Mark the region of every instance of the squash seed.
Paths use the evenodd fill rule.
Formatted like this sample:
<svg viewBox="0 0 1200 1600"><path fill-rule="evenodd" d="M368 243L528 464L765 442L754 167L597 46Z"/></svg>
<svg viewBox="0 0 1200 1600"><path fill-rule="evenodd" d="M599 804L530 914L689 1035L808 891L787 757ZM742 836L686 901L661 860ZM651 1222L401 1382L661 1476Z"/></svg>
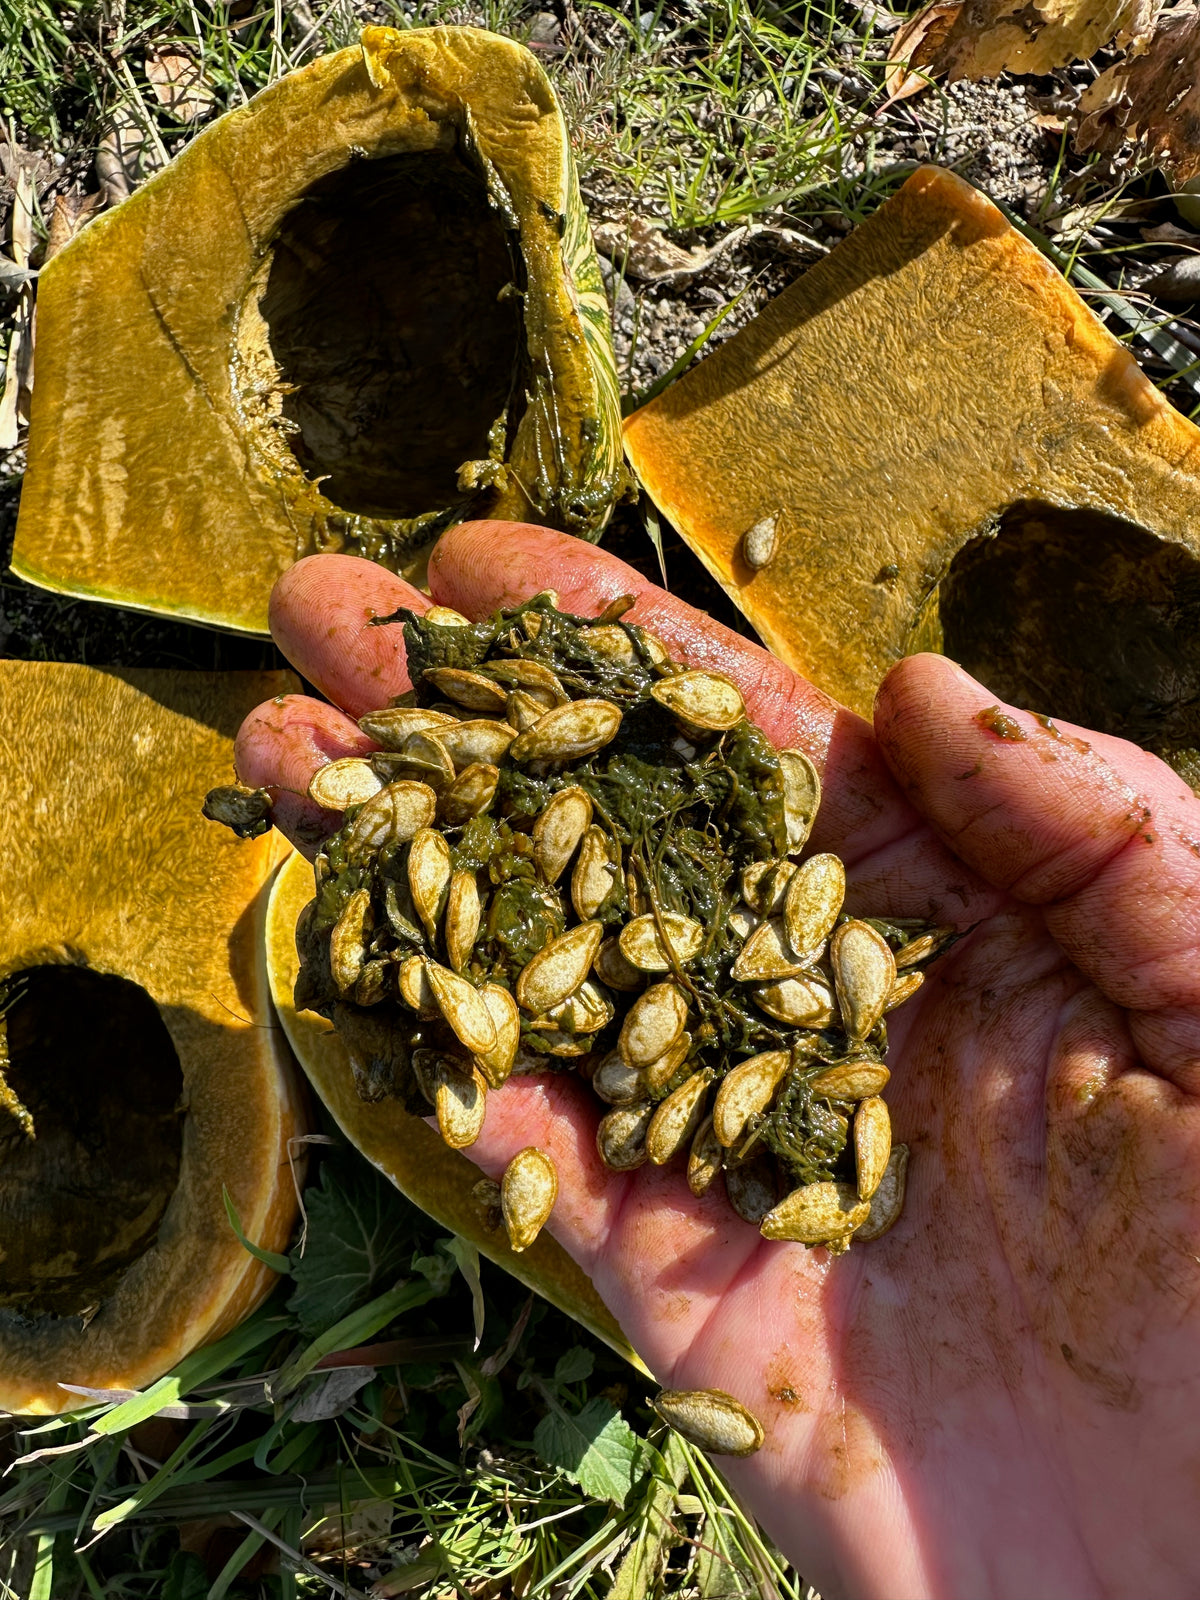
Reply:
<svg viewBox="0 0 1200 1600"><path fill-rule="evenodd" d="M711 1113L703 1119L694 1135L688 1161L687 1180L691 1192L698 1197L706 1193L721 1171L724 1157L724 1148L716 1137Z"/></svg>
<svg viewBox="0 0 1200 1600"><path fill-rule="evenodd" d="M744 942L759 924L760 918L749 906L743 903L739 903L730 912L727 919L727 926Z"/></svg>
<svg viewBox="0 0 1200 1600"><path fill-rule="evenodd" d="M880 1062L864 1058L847 1060L827 1068L813 1077L809 1086L815 1095L832 1100L851 1102L879 1094L891 1078L889 1069Z"/></svg>
<svg viewBox="0 0 1200 1600"><path fill-rule="evenodd" d="M774 558L779 542L778 529L780 512L775 511L761 518L749 527L742 536L742 555L747 565L757 571L767 567Z"/></svg>
<svg viewBox="0 0 1200 1600"><path fill-rule="evenodd" d="M925 974L918 970L906 970L898 973L884 1009L886 1013L898 1007L912 997L923 986Z"/></svg>
<svg viewBox="0 0 1200 1600"><path fill-rule="evenodd" d="M585 1034L579 1035L556 1029L548 1032L539 1031L537 1037L546 1054L562 1058L572 1058L591 1055L594 1041L592 1036ZM530 1070L543 1071L547 1069L544 1058L538 1065Z"/></svg>
<svg viewBox="0 0 1200 1600"><path fill-rule="evenodd" d="M472 1208L485 1232L494 1233L503 1225L503 1215L501 1205L501 1185L494 1180L482 1177L471 1187L470 1198Z"/></svg>
<svg viewBox="0 0 1200 1600"><path fill-rule="evenodd" d="M612 1020L615 1009L611 999L599 984L585 978L578 988L564 999L532 1019L529 1025L532 1029L543 1032L552 1032L559 1029L571 1035L597 1033Z"/></svg>
<svg viewBox="0 0 1200 1600"><path fill-rule="evenodd" d="M364 887L355 891L348 899L330 935L329 954L330 971L340 993L344 995L353 989L361 974L366 957L366 940L373 923L370 891Z"/></svg>
<svg viewBox="0 0 1200 1600"><path fill-rule="evenodd" d="M856 1238L865 1242L878 1238L898 1221L903 1211L906 1189L906 1178L909 1159L909 1148L902 1143L893 1147L882 1178L871 1199L868 1218L856 1229Z"/></svg>
<svg viewBox="0 0 1200 1600"><path fill-rule="evenodd" d="M680 1037L687 1025L689 1002L684 992L675 982L659 982L649 988L633 1002L624 1020L616 1047L625 1063L632 1068L647 1067L661 1057Z"/></svg>
<svg viewBox="0 0 1200 1600"><path fill-rule="evenodd" d="M529 692L516 690L509 694L506 704L506 719L518 734L533 726L550 707L535 698Z"/></svg>
<svg viewBox="0 0 1200 1600"><path fill-rule="evenodd" d="M580 699L546 712L534 725L515 738L509 748L510 757L520 764L540 760L566 761L581 758L603 747L616 735L622 720L621 710L609 701L597 699Z"/></svg>
<svg viewBox="0 0 1200 1600"><path fill-rule="evenodd" d="M804 752L792 749L778 751L783 787L784 805L789 853L796 853L802 849L810 834L820 805L821 795L820 777L812 761Z"/></svg>
<svg viewBox="0 0 1200 1600"><path fill-rule="evenodd" d="M896 975L895 960L884 937L864 921L851 920L839 926L830 943L830 957L843 1026L850 1039L861 1040L867 1037L881 1018L895 983Z"/></svg>
<svg viewBox="0 0 1200 1600"><path fill-rule="evenodd" d="M425 669L423 676L451 701L472 710L503 714L507 696L505 690L490 678L476 672L457 668L440 667Z"/></svg>
<svg viewBox="0 0 1200 1600"><path fill-rule="evenodd" d="M558 1188L557 1172L551 1157L536 1147L531 1146L520 1151L507 1165L500 1185L502 1214L512 1251L520 1253L530 1246L549 1217L557 1198Z"/></svg>
<svg viewBox="0 0 1200 1600"><path fill-rule="evenodd" d="M798 868L791 861L769 859L752 863L744 869L741 878L742 896L760 916L782 915L789 883Z"/></svg>
<svg viewBox="0 0 1200 1600"><path fill-rule="evenodd" d="M954 930L948 926L940 926L933 929L928 933L912 940L894 955L898 971L904 970L918 963L928 960L952 937Z"/></svg>
<svg viewBox="0 0 1200 1600"><path fill-rule="evenodd" d="M445 747L435 732L417 732L409 736L402 753L404 761L440 794L451 786L456 776L454 764Z"/></svg>
<svg viewBox="0 0 1200 1600"><path fill-rule="evenodd" d="M800 866L791 877L786 894L784 920L789 943L799 957L822 950L835 924L844 899L846 882L844 865L836 855L823 853L811 857Z"/></svg>
<svg viewBox="0 0 1200 1600"><path fill-rule="evenodd" d="M767 1015L791 1027L817 1029L825 1029L833 1026L837 1014L833 989L820 976L809 971L794 977L786 978L754 990L753 995L755 1002Z"/></svg>
<svg viewBox="0 0 1200 1600"><path fill-rule="evenodd" d="M654 699L685 725L685 730L725 731L735 726L745 717L745 705L739 690L729 679L720 674L701 670L683 672L663 679L651 686L650 693Z"/></svg>
<svg viewBox="0 0 1200 1600"><path fill-rule="evenodd" d="M429 736L442 746L458 772L476 763L499 764L516 734L508 723L492 719L469 719L432 732Z"/></svg>
<svg viewBox="0 0 1200 1600"><path fill-rule="evenodd" d="M441 833L430 827L423 827L413 838L408 860L407 875L413 905L425 928L431 945L436 943L438 926L452 875L452 854L449 844Z"/></svg>
<svg viewBox="0 0 1200 1600"><path fill-rule="evenodd" d="M580 628L577 635L578 640L592 649L595 653L619 662L632 663L636 658L636 653L632 640L624 629L613 623Z"/></svg>
<svg viewBox="0 0 1200 1600"><path fill-rule="evenodd" d="M795 976L805 971L816 958L816 953L807 952L801 960L792 950L783 919L776 917L764 920L750 934L730 969L731 978L740 982L761 982Z"/></svg>
<svg viewBox="0 0 1200 1600"><path fill-rule="evenodd" d="M661 1419L690 1443L711 1453L745 1457L755 1453L763 1443L764 1431L760 1421L728 1392L717 1390L663 1390L651 1403Z"/></svg>
<svg viewBox="0 0 1200 1600"><path fill-rule="evenodd" d="M640 1167L647 1159L645 1138L656 1109L652 1102L644 1101L616 1107L602 1118L597 1128L596 1141L598 1151L605 1164L613 1170L626 1171Z"/></svg>
<svg viewBox="0 0 1200 1600"><path fill-rule="evenodd" d="M482 1128L486 1110L486 1085L480 1073L473 1068L467 1069L445 1057L441 1057L436 1068L434 1105L439 1129L445 1143L452 1149L466 1148L476 1140Z"/></svg>
<svg viewBox="0 0 1200 1600"><path fill-rule="evenodd" d="M858 1106L853 1121L853 1136L856 1164L857 1190L860 1200L869 1201L881 1182L891 1154L891 1128L890 1117L885 1101L877 1095L865 1097Z"/></svg>
<svg viewBox="0 0 1200 1600"><path fill-rule="evenodd" d="M399 970L398 983L401 996L422 1020L432 1020L441 1015L437 1000L426 973L423 959L417 955L413 955L402 963Z"/></svg>
<svg viewBox="0 0 1200 1600"><path fill-rule="evenodd" d="M569 698L558 676L544 663L526 659L490 662L490 669L498 680L507 685L513 685L540 706L545 711L569 703Z"/></svg>
<svg viewBox="0 0 1200 1600"><path fill-rule="evenodd" d="M765 1238L815 1245L840 1243L867 1219L870 1205L859 1198L855 1187L849 1184L826 1181L804 1185L792 1191L763 1218L760 1231Z"/></svg>
<svg viewBox="0 0 1200 1600"><path fill-rule="evenodd" d="M588 921L571 928L545 946L526 963L517 980L516 997L518 1006L536 1016L547 1011L578 989L590 969L603 935L603 925L597 921Z"/></svg>
<svg viewBox="0 0 1200 1600"><path fill-rule="evenodd" d="M618 1051L614 1050L602 1059L591 1080L592 1088L600 1099L611 1105L626 1105L645 1098L647 1086L642 1071L627 1065Z"/></svg>
<svg viewBox="0 0 1200 1600"><path fill-rule="evenodd" d="M308 788L308 797L324 809L340 811L354 805L362 804L376 796L384 786L383 781L374 770L369 759L362 757L343 757L328 763L318 769L311 779Z"/></svg>
<svg viewBox="0 0 1200 1600"><path fill-rule="evenodd" d="M446 909L445 928L446 948L451 967L460 973L470 956L479 933L481 914L480 896L474 872L459 869L451 877Z"/></svg>
<svg viewBox="0 0 1200 1600"><path fill-rule="evenodd" d="M549 885L556 882L580 843L591 821L593 810L592 800L582 788L573 785L554 794L534 823L532 833L535 860L544 879Z"/></svg>
<svg viewBox="0 0 1200 1600"><path fill-rule="evenodd" d="M400 780L389 784L372 799L367 801L343 834L346 845L347 859L351 861L368 852L379 852L412 839L420 829L432 823L436 815L437 797L430 785L418 781Z"/></svg>
<svg viewBox="0 0 1200 1600"><path fill-rule="evenodd" d="M425 962L427 976L442 1015L466 1049L473 1055L485 1055L496 1047L496 1030L488 1006L474 985L456 973L426 958L422 958Z"/></svg>
<svg viewBox="0 0 1200 1600"><path fill-rule="evenodd" d="M589 920L595 916L618 880L618 866L612 861L609 839L604 829L593 823L586 831L580 845L578 858L571 878L571 897L574 908L581 920Z"/></svg>
<svg viewBox="0 0 1200 1600"><path fill-rule="evenodd" d="M648 1090L655 1094L669 1083L688 1056L693 1041L690 1032L684 1032L662 1055L642 1069Z"/></svg>
<svg viewBox="0 0 1200 1600"><path fill-rule="evenodd" d="M758 1226L777 1204L779 1197L779 1184L775 1164L767 1155L756 1154L743 1161L725 1163L725 1184L727 1198L735 1213L745 1221Z"/></svg>
<svg viewBox="0 0 1200 1600"><path fill-rule="evenodd" d="M609 987L624 992L634 992L640 989L644 981L644 975L627 961L621 952L618 938L614 936L602 941L593 964L593 969L599 979Z"/></svg>
<svg viewBox="0 0 1200 1600"><path fill-rule="evenodd" d="M499 780L499 768L489 763L473 763L462 771L442 797L442 808L446 822L452 826L461 825L488 810L494 798Z"/></svg>
<svg viewBox="0 0 1200 1600"><path fill-rule="evenodd" d="M511 994L498 984L487 983L479 991L491 1017L496 1031L496 1045L489 1051L475 1054L475 1061L490 1088L499 1089L513 1070L520 1039L520 1020L518 1008Z"/></svg>
<svg viewBox="0 0 1200 1600"><path fill-rule="evenodd" d="M670 970L673 965L682 965L698 954L704 943L704 932L700 923L680 913L664 910L658 919L651 913L636 916L622 928L619 937L620 951L632 965L644 971L659 972Z"/></svg>
<svg viewBox="0 0 1200 1600"><path fill-rule="evenodd" d="M414 732L428 731L439 726L455 723L455 718L438 711L413 707L390 707L365 714L358 722L359 728L386 751L401 752L407 739Z"/></svg>
<svg viewBox="0 0 1200 1600"><path fill-rule="evenodd" d="M791 1063L790 1051L773 1051L760 1054L741 1063L727 1074L720 1085L713 1107L714 1128L718 1141L728 1149L738 1142L750 1117L766 1110Z"/></svg>
<svg viewBox="0 0 1200 1600"><path fill-rule="evenodd" d="M713 1075L711 1069L705 1068L692 1074L658 1105L646 1134L646 1151L651 1164L665 1165L691 1141L703 1116L706 1096Z"/></svg>
<svg viewBox="0 0 1200 1600"><path fill-rule="evenodd" d="M439 605L433 605L426 610L423 615L423 622L444 626L470 626L470 620L455 609Z"/></svg>

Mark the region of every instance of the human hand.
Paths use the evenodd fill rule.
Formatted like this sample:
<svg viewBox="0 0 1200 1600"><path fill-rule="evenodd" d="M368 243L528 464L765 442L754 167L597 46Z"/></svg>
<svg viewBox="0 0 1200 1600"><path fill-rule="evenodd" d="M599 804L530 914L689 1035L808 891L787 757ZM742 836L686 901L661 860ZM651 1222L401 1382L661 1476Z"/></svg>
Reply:
<svg viewBox="0 0 1200 1600"><path fill-rule="evenodd" d="M565 609L592 615L623 592L638 597L628 619L648 625L680 660L727 673L776 745L805 747L824 770L825 798L811 845L841 854L849 871L848 909L942 920L973 931L930 969L922 991L889 1019L890 1108L897 1138L912 1148L905 1214L889 1234L842 1257L763 1240L714 1196L694 1199L675 1168L610 1173L595 1155L596 1102L571 1075L515 1078L492 1097L472 1158L493 1175L531 1141L552 1153L561 1181L549 1228L590 1275L641 1355L666 1387L729 1389L764 1422L764 1449L722 1467L784 1551L826 1597L1194 1595L1200 1575L1194 1527L1200 1464L1196 1427L1200 1342L1200 803L1165 765L1124 742L1009 712L1024 738L1003 739L977 718L995 699L944 658L920 655L898 663L878 693L874 734L765 653L659 590L607 553L550 531L468 523L442 538L429 569L433 600L478 617L552 586ZM275 819L308 847L331 819L302 798L314 769L331 757L372 748L351 720L408 687L401 630L366 626L371 616L431 602L373 564L329 555L301 562L276 585L271 626L289 660L347 713L298 696L259 708L241 729L236 760L242 781L282 788Z"/></svg>

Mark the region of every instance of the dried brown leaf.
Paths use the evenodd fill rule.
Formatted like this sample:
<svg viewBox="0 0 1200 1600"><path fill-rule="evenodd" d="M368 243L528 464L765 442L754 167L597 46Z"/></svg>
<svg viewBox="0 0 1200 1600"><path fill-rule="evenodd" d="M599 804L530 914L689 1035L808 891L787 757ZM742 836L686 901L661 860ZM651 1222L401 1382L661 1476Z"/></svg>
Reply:
<svg viewBox="0 0 1200 1600"><path fill-rule="evenodd" d="M145 60L145 74L160 104L180 122L191 123L212 109L214 93L206 78L202 65L179 44L162 44L148 48Z"/></svg>
<svg viewBox="0 0 1200 1600"><path fill-rule="evenodd" d="M1200 8L1189 4L1159 16L1157 29L1141 54L1133 55L1102 73L1080 98L1081 122L1074 141L1080 150L1116 151L1125 140L1139 143L1146 153L1165 168L1177 186L1200 175Z"/></svg>
<svg viewBox="0 0 1200 1600"><path fill-rule="evenodd" d="M906 22L896 34L889 51L888 68L884 83L887 99L882 109L913 96L929 86L932 74L924 70L940 49L962 9L962 0L945 3L941 0L935 0Z"/></svg>
<svg viewBox="0 0 1200 1600"><path fill-rule="evenodd" d="M975 80L995 77L1006 70L1016 73L1042 75L1076 60L1089 58L1119 33L1126 37L1145 27L1145 0L1039 0L965 0L959 14L926 64L931 73Z"/></svg>

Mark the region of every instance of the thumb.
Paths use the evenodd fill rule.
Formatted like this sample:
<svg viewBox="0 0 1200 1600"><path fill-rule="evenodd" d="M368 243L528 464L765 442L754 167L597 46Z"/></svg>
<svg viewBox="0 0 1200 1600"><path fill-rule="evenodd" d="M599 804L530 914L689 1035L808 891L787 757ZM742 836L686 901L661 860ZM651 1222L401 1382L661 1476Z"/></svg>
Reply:
<svg viewBox="0 0 1200 1600"><path fill-rule="evenodd" d="M925 654L901 661L882 683L875 705L876 734L885 758L905 791L959 857L1018 899L1042 906L1048 928L1074 963L1117 1003L1138 1011L1200 1005L1200 971L1194 955L1200 942L1200 802L1167 765L1124 741L1074 730L996 702L994 695L945 658Z"/></svg>

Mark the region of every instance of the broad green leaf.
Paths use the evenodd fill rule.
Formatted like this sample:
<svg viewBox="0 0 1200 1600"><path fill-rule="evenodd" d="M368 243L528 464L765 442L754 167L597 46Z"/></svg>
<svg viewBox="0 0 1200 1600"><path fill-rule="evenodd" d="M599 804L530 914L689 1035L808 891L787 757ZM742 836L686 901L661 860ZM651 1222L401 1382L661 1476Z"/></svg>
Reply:
<svg viewBox="0 0 1200 1600"><path fill-rule="evenodd" d="M558 1386L582 1381L590 1377L594 1368L594 1354L582 1345L575 1345L566 1351L556 1364L554 1374L554 1384Z"/></svg>
<svg viewBox="0 0 1200 1600"><path fill-rule="evenodd" d="M550 1411L538 1424L534 1433L534 1447L544 1460L567 1471L585 1493L596 1499L622 1502L647 1465L643 1443L607 1399L595 1397L573 1416L553 1402Z"/></svg>
<svg viewBox="0 0 1200 1600"><path fill-rule="evenodd" d="M174 1553L164 1576L161 1600L207 1600L209 1585L203 1561L194 1552L179 1550Z"/></svg>

